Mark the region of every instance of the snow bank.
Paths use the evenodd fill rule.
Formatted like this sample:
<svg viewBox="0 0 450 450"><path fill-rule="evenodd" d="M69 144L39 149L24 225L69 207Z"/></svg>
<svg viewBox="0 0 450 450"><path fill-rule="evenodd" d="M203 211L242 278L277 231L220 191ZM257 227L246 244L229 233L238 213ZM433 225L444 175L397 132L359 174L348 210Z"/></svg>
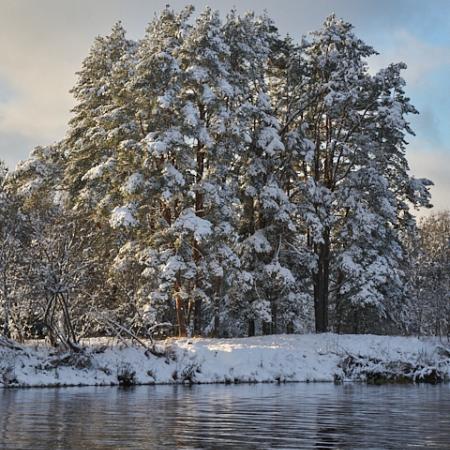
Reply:
<svg viewBox="0 0 450 450"><path fill-rule="evenodd" d="M365 381L369 370L380 372L400 367L415 371L414 378L437 371L450 379L450 350L432 338L424 339L367 335L347 335L323 334L318 335L276 335L251 338L229 339L168 339L157 344L158 351L165 351L166 356L160 357L145 353L142 347L114 343L103 339L95 339L85 342L87 350L80 355L57 352L42 345L29 344L19 349L0 347L0 386L45 386L94 385L115 385L128 382L135 384L196 383L279 382L304 382Z"/></svg>

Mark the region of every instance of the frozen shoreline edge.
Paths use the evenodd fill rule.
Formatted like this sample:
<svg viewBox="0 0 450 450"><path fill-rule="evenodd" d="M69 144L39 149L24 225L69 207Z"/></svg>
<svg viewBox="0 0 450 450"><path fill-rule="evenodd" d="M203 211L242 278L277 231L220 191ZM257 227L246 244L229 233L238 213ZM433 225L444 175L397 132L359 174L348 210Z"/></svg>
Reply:
<svg viewBox="0 0 450 450"><path fill-rule="evenodd" d="M23 346L21 350L0 348L0 388L65 387L99 386L221 384L315 382L363 382L372 384L425 382L433 384L450 381L450 345L434 338L363 335L339 335L328 333L317 335L275 335L250 338L220 339L170 339L156 343L158 350L166 352L164 357L145 354L143 347L118 345L104 338L93 339L88 342L85 351L78 354L57 351L47 347L30 344Z"/></svg>

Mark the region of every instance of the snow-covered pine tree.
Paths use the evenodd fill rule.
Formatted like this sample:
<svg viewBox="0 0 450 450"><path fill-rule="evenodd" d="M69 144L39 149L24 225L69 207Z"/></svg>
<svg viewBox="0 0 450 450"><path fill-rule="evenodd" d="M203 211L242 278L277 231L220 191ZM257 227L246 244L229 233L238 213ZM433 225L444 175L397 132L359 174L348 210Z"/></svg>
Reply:
<svg viewBox="0 0 450 450"><path fill-rule="evenodd" d="M302 101L307 93L303 87L307 79L306 60L302 53L302 47L294 42L289 35L282 39L278 39L273 42L266 76L269 84L269 91L275 114L279 121L279 133L285 149L280 155L280 164L277 171L280 181L280 185L293 205L291 217L295 227L295 232L291 234L285 251L287 259L296 278L297 300L298 304L294 330L299 331L312 330L314 317L311 273L314 269L316 262L315 256L308 248L308 226L302 218L301 204L306 181L302 175L305 166L304 156L308 149L308 142L304 140L304 135L302 127L303 113Z"/></svg>
<svg viewBox="0 0 450 450"><path fill-rule="evenodd" d="M185 140L192 142L195 161L195 179L192 188L194 195L193 209L197 217L207 221L211 224L211 234L203 242L192 236L193 256L197 270L193 295L193 329L195 334L200 334L206 321L206 330L214 330L215 334L219 333L220 313L224 304L224 286L229 285L238 259L232 249L236 236L235 210L233 206L236 184L231 168L235 150L234 146L239 136L237 135L235 113L232 109L236 93L231 74L230 49L224 38L222 25L218 12L206 8L200 15L181 49L180 58L184 74L182 91L180 96L182 115L182 127Z"/></svg>
<svg viewBox="0 0 450 450"><path fill-rule="evenodd" d="M375 52L354 35L351 25L330 16L322 29L298 45L289 38L281 39L270 18L230 13L224 25L209 7L191 23L192 6L177 13L168 7L150 23L144 38L137 43L127 40L121 24L115 25L110 36L96 39L73 91L77 102L66 139L57 145L39 148L7 179L31 228L28 237L30 279L20 283L28 292L40 285L38 310L43 307L46 288L58 293L58 306L66 325L52 329L74 341L78 335L121 325L140 335L149 335L159 324L170 325L178 335L196 334L237 335L309 329L308 311L314 305L317 332L329 329L328 313L336 330L369 331L369 324L383 330L400 315L405 295L404 272L409 261L400 237L415 226L409 204L428 205L428 181L410 178L405 155L406 135L411 132L405 115L416 112L405 95L400 64L394 64L372 76L365 61ZM51 278L67 286L68 298L38 273L51 274L59 263L64 266L64 274ZM81 238L75 245L70 244L74 229ZM74 320L64 319L64 309L69 308ZM76 334L65 333L70 321ZM91 280L82 267L92 268ZM72 274L79 281L67 282Z"/></svg>
<svg viewBox="0 0 450 450"><path fill-rule="evenodd" d="M68 135L62 143L66 159L63 185L68 194L68 207L78 211L79 218L84 218L86 231L96 227L98 236L89 248L95 258L103 258L104 266L103 294L110 306L105 313L111 319L132 328L139 320L136 276L131 273L119 280L117 273L109 274L121 247L134 239L138 222L134 215L137 211L137 201L142 191L144 179L141 169L145 157L140 142L145 136L137 113L136 94L128 88L136 69L136 42L126 39L124 29L120 22L114 25L110 35L96 39L78 74L78 82L72 90L77 103L73 111L75 116L70 120Z"/></svg>
<svg viewBox="0 0 450 450"><path fill-rule="evenodd" d="M409 210L410 205L429 206L428 180L417 180L410 177L405 153L406 135L412 132L406 119L407 113L417 113L402 89L405 83L401 77L401 70L405 68L404 64L394 64L369 78L367 91L371 93L373 105L367 106L364 113L368 122L366 128L366 142L362 141L366 159L364 164L353 168L340 190L344 195L340 200L348 212L344 228L340 229L341 253L338 263L340 285L336 286L336 297L337 327L341 318L341 307L354 316L343 322L352 325L351 331L362 332L377 329L386 331L385 325L401 327L402 309L406 308L407 281L405 274L409 261L403 242L402 235L415 226L415 221Z"/></svg>
<svg viewBox="0 0 450 450"><path fill-rule="evenodd" d="M118 190L127 167L117 167L119 150L127 151L131 145L130 140L140 135L125 87L132 69L131 65L135 44L125 38L125 31L120 22L115 24L109 36L96 38L88 56L83 62L81 70L77 73L78 80L71 92L75 97L76 105L73 109L74 116L70 121L67 136L63 142L66 159L64 183L69 192L69 200L73 206L103 213L107 215L117 203ZM128 151L128 157L132 159L132 153ZM115 172L119 174L119 180L116 180Z"/></svg>
<svg viewBox="0 0 450 450"><path fill-rule="evenodd" d="M147 259L148 270L155 278L155 290L151 295L155 298L175 299L179 333L183 335L187 333L218 332L224 285L228 276L226 268L230 271L236 260L229 244L234 235L229 180L229 167L232 157L233 132L229 127L231 110L229 104L234 92L229 82L228 47L223 40L218 13L207 8L197 19L173 54L177 69L167 90L162 92L159 102L169 120L152 130L147 137L152 161L163 162L160 174L157 178L160 187L158 195L163 205L163 226L154 237L157 244L150 253L151 258Z"/></svg>
<svg viewBox="0 0 450 450"><path fill-rule="evenodd" d="M382 315L386 312L382 300L389 290L399 296L400 290L402 250L397 230L411 221L405 199L417 204L427 204L427 180L412 180L407 173L404 143L405 134L411 131L404 115L416 112L403 93L399 70L403 65L394 65L372 77L368 72L366 59L376 52L354 35L350 24L330 15L320 31L313 33L311 41L303 41L302 55L305 61L301 95L296 108L298 112L298 133L304 139L298 151L302 156L299 174L304 183L299 205L303 219L308 228L307 235L311 251L316 260L313 279L316 331L323 332L329 329L328 317L330 298L332 293L338 322L344 297L359 307L370 304Z"/></svg>
<svg viewBox="0 0 450 450"><path fill-rule="evenodd" d="M224 300L226 296L226 286L230 285L238 260L232 249L232 245L236 239L236 226L234 202L236 185L231 166L234 154L234 146L238 138L232 106L236 90L231 81L230 50L224 38L222 26L218 12L207 8L199 17L182 50L181 61L186 74L182 96L185 134L187 139L193 142L195 165L195 178L193 186L196 216L211 223L211 233L207 240L200 242L193 237L193 255L197 269L195 284L193 309L195 333L200 333L203 327L208 331L218 335L223 318Z"/></svg>
<svg viewBox="0 0 450 450"><path fill-rule="evenodd" d="M417 232L409 234L408 244L412 258L412 264L408 273L411 284L411 299L408 306L409 331L422 335L449 336L450 332L450 211L443 211L420 219Z"/></svg>
<svg viewBox="0 0 450 450"><path fill-rule="evenodd" d="M4 163L0 159L0 280L1 329L0 334L8 338L12 337L21 340L25 335L24 318L30 311L24 311L22 299L23 292L21 288L26 265L25 249L28 236L27 220L21 211L20 201L8 185L8 171Z"/></svg>
<svg viewBox="0 0 450 450"><path fill-rule="evenodd" d="M252 13L240 18L232 11L225 26L225 33L230 46L234 83L238 88L237 102L235 106L241 136L235 156L235 165L238 176L240 212L240 235L237 250L241 260L241 270L239 276L240 295L235 295L230 306L247 324L247 334L252 335L258 331L275 332L293 328L293 323L298 325L302 306L302 297L299 290L301 284L297 278L296 256L289 247L295 243L296 226L293 220L293 206L282 186L281 180L285 159L285 149L279 134L279 124L272 107L266 77L266 73L273 46L279 39L277 31L272 22L267 16L257 17Z"/></svg>
<svg viewBox="0 0 450 450"><path fill-rule="evenodd" d="M173 293L170 283L165 281L163 267L172 252L173 243L166 234L179 207L185 184L176 168L177 164L182 165L190 157L178 150L184 146L174 113L170 106L171 99L179 89L177 77L180 71L177 56L182 41L189 27L187 22L193 9L189 7L177 14L167 6L149 25L144 37L137 46L132 74L126 82L126 88L130 98L139 130L139 138L133 144L133 167L122 180L121 193L121 203L113 209L110 224L127 235L119 245L120 249L112 268L113 278L120 281L116 285L136 308L131 322L142 331L159 322L177 323L177 308L171 301ZM125 153L121 153L119 158L131 167ZM182 315L178 314L182 324L178 323L178 329L185 329Z"/></svg>

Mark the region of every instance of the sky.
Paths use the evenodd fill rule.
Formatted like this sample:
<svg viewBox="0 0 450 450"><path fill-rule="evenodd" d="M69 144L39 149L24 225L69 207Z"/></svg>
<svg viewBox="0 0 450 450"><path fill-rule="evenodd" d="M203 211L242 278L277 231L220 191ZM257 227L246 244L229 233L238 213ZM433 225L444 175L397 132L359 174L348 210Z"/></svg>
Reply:
<svg viewBox="0 0 450 450"><path fill-rule="evenodd" d="M114 23L121 20L130 38L137 39L143 36L147 24L169 1L154 0L0 0L0 157L11 167L26 157L34 146L50 144L64 137L73 102L69 89L75 84L75 74L87 54L95 36L108 34ZM392 62L404 61L408 66L403 76L407 82L406 92L421 114L410 118L416 136L409 139L407 155L412 175L432 179L436 185L432 188L434 210L450 209L450 0L258 0L208 1L172 1L169 5L178 10L190 2L199 12L207 5L220 10L224 16L235 5L240 13L249 10L260 12L266 10L282 34L288 33L296 39L318 28L329 14L333 13L354 25L356 34L381 54L368 61L373 71ZM417 213L425 216L429 210Z"/></svg>

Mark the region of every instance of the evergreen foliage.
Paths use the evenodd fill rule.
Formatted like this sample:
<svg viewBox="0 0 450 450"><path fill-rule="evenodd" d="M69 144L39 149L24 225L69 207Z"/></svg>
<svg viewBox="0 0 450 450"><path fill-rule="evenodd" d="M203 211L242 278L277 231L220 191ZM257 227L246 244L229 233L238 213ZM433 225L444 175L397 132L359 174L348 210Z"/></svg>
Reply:
<svg viewBox="0 0 450 450"><path fill-rule="evenodd" d="M176 335L240 336L268 333L315 331L381 331L403 327L410 307L407 284L411 258L405 236L416 231L411 206L429 206L428 180L411 178L405 154L407 134L413 134L406 116L417 113L404 92L403 63L391 65L372 76L366 60L376 52L354 35L353 26L331 15L321 29L299 43L280 35L270 18L249 13L241 17L233 9L222 23L218 12L207 8L194 19L192 6L177 12L167 7L149 25L141 41L130 41L120 23L115 24L109 36L96 38L72 91L76 101L66 138L53 146L39 147L9 176L1 168L0 227L2 246L0 257L4 333L8 335L13 324L25 338L40 333L75 350L79 337L126 329L140 336L149 336L157 330Z"/></svg>

